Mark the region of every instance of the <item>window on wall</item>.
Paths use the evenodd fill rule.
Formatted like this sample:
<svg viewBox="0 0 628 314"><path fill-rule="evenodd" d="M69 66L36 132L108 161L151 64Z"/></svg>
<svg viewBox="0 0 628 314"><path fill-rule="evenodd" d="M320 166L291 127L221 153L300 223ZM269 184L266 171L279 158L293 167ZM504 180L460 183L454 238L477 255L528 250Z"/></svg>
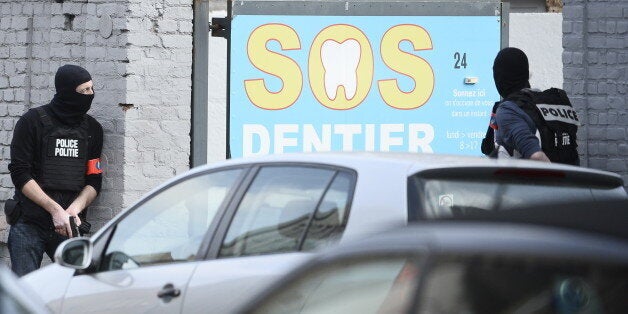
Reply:
<svg viewBox="0 0 628 314"><path fill-rule="evenodd" d="M220 257L245 256L309 250L332 243L340 237L346 225L348 206L354 180L353 174L332 169L292 166L274 166L261 168L238 206L220 250Z"/></svg>

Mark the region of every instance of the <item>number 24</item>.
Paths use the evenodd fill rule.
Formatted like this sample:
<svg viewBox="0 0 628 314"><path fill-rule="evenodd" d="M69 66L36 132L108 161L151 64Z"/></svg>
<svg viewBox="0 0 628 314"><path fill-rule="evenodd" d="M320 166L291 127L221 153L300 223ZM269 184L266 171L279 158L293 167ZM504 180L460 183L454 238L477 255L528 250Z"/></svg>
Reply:
<svg viewBox="0 0 628 314"><path fill-rule="evenodd" d="M462 53L462 56L459 52L455 52L454 55L455 62L454 67L456 69L460 69L461 66L466 69L467 65L466 57L466 53Z"/></svg>

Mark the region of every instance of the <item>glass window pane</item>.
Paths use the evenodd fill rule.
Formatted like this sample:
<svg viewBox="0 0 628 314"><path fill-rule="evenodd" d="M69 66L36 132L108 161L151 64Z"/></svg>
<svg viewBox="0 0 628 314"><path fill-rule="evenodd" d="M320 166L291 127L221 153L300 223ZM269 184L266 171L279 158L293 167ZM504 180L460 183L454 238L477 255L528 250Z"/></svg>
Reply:
<svg viewBox="0 0 628 314"><path fill-rule="evenodd" d="M352 188L352 175L340 172L335 178L330 187L325 194L323 200L317 210L310 226L302 249L309 250L326 246L336 242L340 239L345 228L348 216L347 207Z"/></svg>
<svg viewBox="0 0 628 314"><path fill-rule="evenodd" d="M218 210L236 181L242 170L238 169L211 173L197 176L177 184L160 193L138 207L118 224L106 251L104 269L122 269L139 267L143 265L194 260L207 229L212 222Z"/></svg>
<svg viewBox="0 0 628 314"><path fill-rule="evenodd" d="M378 259L369 259L339 262L321 269L305 273L302 277L291 283L267 299L255 313L398 313L406 313L414 295L419 273L416 260L408 258L394 257L387 257Z"/></svg>
<svg viewBox="0 0 628 314"><path fill-rule="evenodd" d="M428 218L453 217L495 210L504 210L563 200L576 201L593 201L600 197L605 199L620 198L625 198L625 193L618 193L615 189L611 189L563 184L549 182L496 180L492 181L484 180L442 179L421 179L414 177L418 189L414 190L419 196L420 201L424 216Z"/></svg>
<svg viewBox="0 0 628 314"><path fill-rule="evenodd" d="M315 209L325 190L335 173L333 170L305 167L288 166L290 167L264 167L259 171L238 207L221 248L220 257L243 256L296 251L301 238Z"/></svg>

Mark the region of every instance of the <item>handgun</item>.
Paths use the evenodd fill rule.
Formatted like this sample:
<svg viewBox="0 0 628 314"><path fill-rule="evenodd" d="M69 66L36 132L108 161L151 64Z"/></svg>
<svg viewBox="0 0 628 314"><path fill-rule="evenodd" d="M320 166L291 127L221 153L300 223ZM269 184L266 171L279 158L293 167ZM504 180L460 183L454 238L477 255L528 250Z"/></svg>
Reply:
<svg viewBox="0 0 628 314"><path fill-rule="evenodd" d="M72 234L71 235L72 238L81 236L80 235L80 232L75 220L76 219L74 216L70 216L69 218L71 229Z"/></svg>

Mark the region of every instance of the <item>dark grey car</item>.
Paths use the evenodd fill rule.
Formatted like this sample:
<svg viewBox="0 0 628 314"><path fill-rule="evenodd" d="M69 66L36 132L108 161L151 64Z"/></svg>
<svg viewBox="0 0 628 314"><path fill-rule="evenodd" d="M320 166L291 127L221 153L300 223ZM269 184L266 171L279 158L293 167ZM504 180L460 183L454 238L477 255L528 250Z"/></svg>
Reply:
<svg viewBox="0 0 628 314"><path fill-rule="evenodd" d="M442 221L416 225L391 231L365 240L345 244L317 255L307 263L296 269L240 310L244 313L628 313L628 242L618 237L564 228L497 222L460 222Z"/></svg>

